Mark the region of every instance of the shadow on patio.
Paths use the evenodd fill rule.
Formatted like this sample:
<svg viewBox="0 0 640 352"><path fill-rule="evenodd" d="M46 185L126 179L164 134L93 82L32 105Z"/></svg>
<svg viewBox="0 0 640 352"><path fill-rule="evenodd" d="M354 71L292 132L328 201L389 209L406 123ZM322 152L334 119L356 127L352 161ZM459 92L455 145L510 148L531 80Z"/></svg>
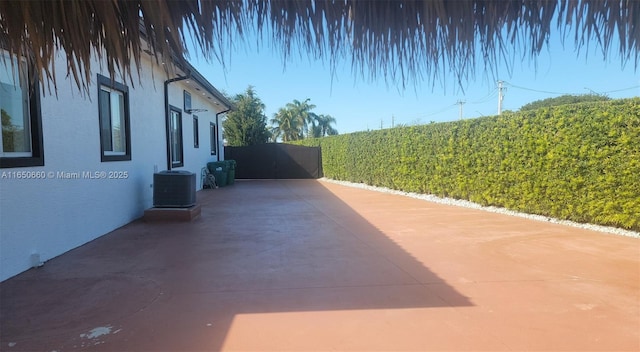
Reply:
<svg viewBox="0 0 640 352"><path fill-rule="evenodd" d="M392 315L394 310L466 306L472 303L318 182L310 181L242 181L231 187L197 193L203 216L192 223L148 223L138 220L94 241L50 261L42 268L26 272L0 284L0 349L19 350L67 350L87 348L98 350L213 350L225 348L230 330L242 322L238 335L254 340L256 349L269 349L259 341L284 342L278 346L301 347L285 341L305 329L317 327L316 338L356 331L357 320L341 319L339 315L286 314L299 312L378 311ZM307 348L326 349L331 347L308 342ZM364 314L357 319L379 319L378 314Z"/></svg>

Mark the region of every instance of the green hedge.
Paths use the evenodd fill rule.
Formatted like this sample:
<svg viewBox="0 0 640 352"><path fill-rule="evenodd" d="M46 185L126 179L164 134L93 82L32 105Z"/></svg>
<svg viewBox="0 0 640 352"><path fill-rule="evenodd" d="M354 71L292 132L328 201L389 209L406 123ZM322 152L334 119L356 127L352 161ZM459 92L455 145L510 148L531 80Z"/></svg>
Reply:
<svg viewBox="0 0 640 352"><path fill-rule="evenodd" d="M326 177L401 190L469 200L484 205L490 205L562 219L640 230L640 98L569 105L460 121L355 133L301 141L299 145L322 146L323 168Z"/></svg>

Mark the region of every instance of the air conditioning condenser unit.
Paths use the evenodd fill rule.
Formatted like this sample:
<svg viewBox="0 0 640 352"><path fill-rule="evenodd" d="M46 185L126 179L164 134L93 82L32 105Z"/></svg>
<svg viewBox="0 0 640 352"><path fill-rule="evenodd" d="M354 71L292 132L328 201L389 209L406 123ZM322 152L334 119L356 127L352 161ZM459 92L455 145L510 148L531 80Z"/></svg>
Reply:
<svg viewBox="0 0 640 352"><path fill-rule="evenodd" d="M154 174L153 203L154 207L188 208L194 206L196 202L196 174L186 171L162 171Z"/></svg>

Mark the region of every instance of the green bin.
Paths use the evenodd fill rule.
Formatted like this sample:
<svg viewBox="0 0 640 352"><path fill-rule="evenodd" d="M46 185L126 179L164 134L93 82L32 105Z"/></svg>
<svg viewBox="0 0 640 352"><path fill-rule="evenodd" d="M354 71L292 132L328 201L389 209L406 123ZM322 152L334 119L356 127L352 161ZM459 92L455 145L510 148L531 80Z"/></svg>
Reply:
<svg viewBox="0 0 640 352"><path fill-rule="evenodd" d="M217 183L218 187L223 187L227 186L228 172L226 171L216 171L212 174L214 174L216 181L216 185Z"/></svg>
<svg viewBox="0 0 640 352"><path fill-rule="evenodd" d="M207 163L207 167L209 170L209 172L213 174L216 180L216 184L220 187L226 186L228 181L228 172L227 163L223 161L218 162L211 162Z"/></svg>
<svg viewBox="0 0 640 352"><path fill-rule="evenodd" d="M229 185L233 185L235 182L235 177L236 161L234 160L226 160L227 164L228 175L227 182Z"/></svg>

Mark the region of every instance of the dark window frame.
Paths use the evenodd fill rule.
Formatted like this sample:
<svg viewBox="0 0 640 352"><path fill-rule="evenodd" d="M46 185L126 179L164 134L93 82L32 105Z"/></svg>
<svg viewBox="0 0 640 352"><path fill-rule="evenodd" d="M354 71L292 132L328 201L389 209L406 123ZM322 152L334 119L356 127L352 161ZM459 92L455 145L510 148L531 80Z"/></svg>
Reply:
<svg viewBox="0 0 640 352"><path fill-rule="evenodd" d="M115 81L105 76L97 74L98 106L99 125L100 137L100 153L102 162L121 161L128 161L132 159L131 146L130 110L129 107L129 91L127 86L121 83ZM123 94L124 108L125 138L125 154L121 155L110 155L106 154L103 134L103 121L105 117L102 112L101 105L101 91L103 86L109 89L118 91ZM109 116L109 122L111 125L111 116Z"/></svg>
<svg viewBox="0 0 640 352"><path fill-rule="evenodd" d="M194 115L193 116L193 124L194 144L194 148L199 148L199 120L198 116Z"/></svg>
<svg viewBox="0 0 640 352"><path fill-rule="evenodd" d="M44 166L44 153L43 136L40 91L40 85L37 79L33 79L34 72L33 67L28 67L27 72L27 82L29 82L29 98L31 145L31 156L9 157L6 156L0 157L0 168L8 168L29 167ZM2 63L7 64L8 62Z"/></svg>
<svg viewBox="0 0 640 352"><path fill-rule="evenodd" d="M184 142L182 118L182 111L180 108L170 105L170 111L169 115L170 121L169 120L170 126L170 139L166 142L170 144L171 167L184 167ZM180 138L180 159L178 162L174 162L173 158L174 154L172 137L173 131L173 123L172 112L177 112L178 116L177 122L178 120L177 132Z"/></svg>
<svg viewBox="0 0 640 352"><path fill-rule="evenodd" d="M216 129L217 127L215 123L211 122L210 123L210 133L211 145L210 149L211 155L217 155L218 143Z"/></svg>
<svg viewBox="0 0 640 352"><path fill-rule="evenodd" d="M192 97L190 93L186 90L184 90L183 93L183 98L184 112L188 114L192 113L191 112L192 101Z"/></svg>

